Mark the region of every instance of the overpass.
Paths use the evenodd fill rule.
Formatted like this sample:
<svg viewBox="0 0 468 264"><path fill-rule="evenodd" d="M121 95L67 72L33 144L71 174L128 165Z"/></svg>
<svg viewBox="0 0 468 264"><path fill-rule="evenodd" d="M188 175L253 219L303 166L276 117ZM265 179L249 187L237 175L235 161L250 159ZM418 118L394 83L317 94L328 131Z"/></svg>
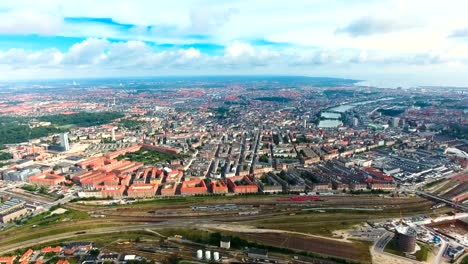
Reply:
<svg viewBox="0 0 468 264"><path fill-rule="evenodd" d="M457 210L461 210L467 212L468 212L468 207L462 204L453 202L452 200L448 199L435 195L426 192L420 191L416 191L416 194L431 199L450 205L452 207L456 208Z"/></svg>

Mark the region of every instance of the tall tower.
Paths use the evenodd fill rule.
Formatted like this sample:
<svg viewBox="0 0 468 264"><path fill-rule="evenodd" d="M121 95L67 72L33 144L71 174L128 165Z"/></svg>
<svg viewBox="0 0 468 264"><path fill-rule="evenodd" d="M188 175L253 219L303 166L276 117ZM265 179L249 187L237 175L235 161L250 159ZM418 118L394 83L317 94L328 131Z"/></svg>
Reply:
<svg viewBox="0 0 468 264"><path fill-rule="evenodd" d="M394 117L393 116L392 121L391 123L392 127L397 127L399 126L400 118L398 117Z"/></svg>
<svg viewBox="0 0 468 264"><path fill-rule="evenodd" d="M112 127L111 133L111 137L112 141L115 141L116 140L115 131L116 128L114 127Z"/></svg>
<svg viewBox="0 0 468 264"><path fill-rule="evenodd" d="M64 151L66 151L70 150L68 135L68 134L66 131L65 133L61 133L60 136L60 142L62 148L63 146Z"/></svg>

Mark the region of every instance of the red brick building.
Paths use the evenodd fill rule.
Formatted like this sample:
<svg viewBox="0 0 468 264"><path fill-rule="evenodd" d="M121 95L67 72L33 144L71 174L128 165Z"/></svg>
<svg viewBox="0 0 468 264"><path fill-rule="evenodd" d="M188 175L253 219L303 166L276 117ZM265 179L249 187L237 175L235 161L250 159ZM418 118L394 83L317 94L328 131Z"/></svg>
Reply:
<svg viewBox="0 0 468 264"><path fill-rule="evenodd" d="M149 198L154 197L158 188L158 184L133 184L128 188L127 193L128 197L131 198Z"/></svg>
<svg viewBox="0 0 468 264"><path fill-rule="evenodd" d="M0 257L0 264L13 264L17 257L16 255L14 256L4 257Z"/></svg>
<svg viewBox="0 0 468 264"><path fill-rule="evenodd" d="M29 263L29 261L31 257L34 252L32 249L29 249L20 257L19 262L22 263Z"/></svg>
<svg viewBox="0 0 468 264"><path fill-rule="evenodd" d="M223 194L228 193L228 188L226 184L223 180L219 179L220 180L212 180L211 183L212 193L217 194Z"/></svg>
<svg viewBox="0 0 468 264"><path fill-rule="evenodd" d="M59 253L62 249L63 248L59 246L53 247L47 246L49 247L45 247L41 249L41 253L43 254L52 252L55 253Z"/></svg>
<svg viewBox="0 0 468 264"><path fill-rule="evenodd" d="M248 176L235 176L227 179L227 183L230 190L235 193L257 193L258 191L258 186L253 183Z"/></svg>
<svg viewBox="0 0 468 264"><path fill-rule="evenodd" d="M178 184L173 182L167 182L162 186L161 191L161 195L164 196L174 196L175 194L176 189Z"/></svg>
<svg viewBox="0 0 468 264"><path fill-rule="evenodd" d="M195 180L191 180L185 181L183 182L181 188L181 195L186 195L207 194L208 192L207 187L203 179L193 179Z"/></svg>
<svg viewBox="0 0 468 264"><path fill-rule="evenodd" d="M28 181L32 184L40 185L45 186L52 186L60 184L65 182L66 180L64 176L48 173L40 173L42 174L35 175L30 177Z"/></svg>
<svg viewBox="0 0 468 264"><path fill-rule="evenodd" d="M98 186L97 188L101 190L102 197L109 197L113 199L122 199L124 196L125 186L123 185L116 185L114 186Z"/></svg>

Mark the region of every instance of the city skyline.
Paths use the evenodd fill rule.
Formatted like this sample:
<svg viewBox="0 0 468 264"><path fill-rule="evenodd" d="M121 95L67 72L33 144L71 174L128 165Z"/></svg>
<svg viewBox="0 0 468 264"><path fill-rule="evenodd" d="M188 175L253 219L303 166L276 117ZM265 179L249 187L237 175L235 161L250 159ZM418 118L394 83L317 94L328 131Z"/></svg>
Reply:
<svg viewBox="0 0 468 264"><path fill-rule="evenodd" d="M461 1L451 1L450 5L437 1L298 1L288 5L281 1L228 1L186 1L177 3L144 1L102 1L90 3L83 1L1 1L0 16L4 22L0 29L0 68L3 73L1 80L130 76L244 75L293 75L338 77L365 80L365 84L384 87L434 85L468 86L468 79L464 74L468 69L468 20L462 12L468 8L468 3Z"/></svg>

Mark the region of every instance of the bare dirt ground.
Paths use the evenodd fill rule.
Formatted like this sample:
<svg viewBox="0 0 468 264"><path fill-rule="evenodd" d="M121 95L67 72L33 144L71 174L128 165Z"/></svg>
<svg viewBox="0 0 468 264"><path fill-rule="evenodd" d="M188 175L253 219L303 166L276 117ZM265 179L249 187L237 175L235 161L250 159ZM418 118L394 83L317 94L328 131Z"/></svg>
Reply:
<svg viewBox="0 0 468 264"><path fill-rule="evenodd" d="M294 232L270 229L259 229L250 226L207 224L202 227L209 229L214 229L239 233L244 238L251 241L263 244L300 251L306 251L349 259L361 262L368 262L370 259L369 252L366 246L358 246L351 241L344 239L332 238Z"/></svg>

